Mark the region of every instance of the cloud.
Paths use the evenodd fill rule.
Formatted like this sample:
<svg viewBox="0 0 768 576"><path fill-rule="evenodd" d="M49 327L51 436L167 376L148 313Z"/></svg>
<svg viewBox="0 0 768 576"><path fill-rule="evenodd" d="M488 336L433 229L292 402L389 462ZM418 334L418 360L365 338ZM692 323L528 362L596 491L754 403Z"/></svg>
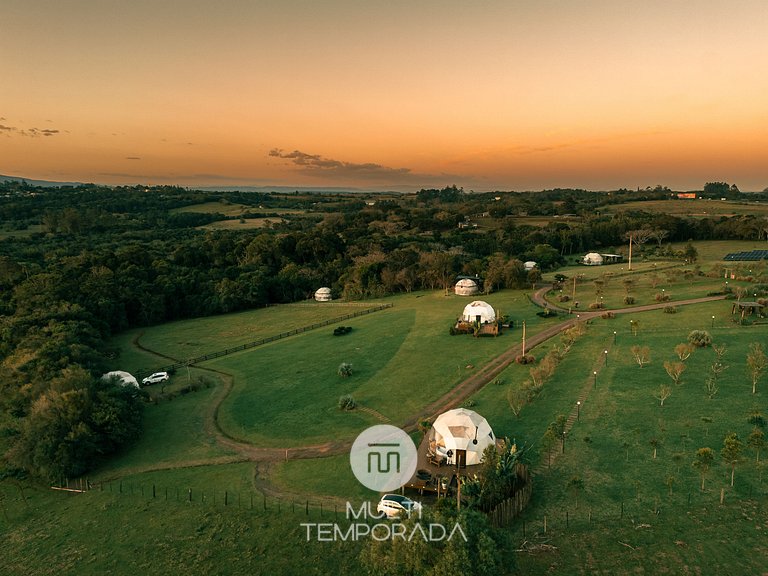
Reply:
<svg viewBox="0 0 768 576"><path fill-rule="evenodd" d="M406 177L419 177L409 168L394 168L374 163L356 163L326 158L320 155L307 153L297 150L286 152L281 149L276 148L269 151L269 156L288 160L306 174L315 175L332 178L349 178L379 180L400 180Z"/></svg>
<svg viewBox="0 0 768 576"><path fill-rule="evenodd" d="M0 125L0 132L8 136L12 135L16 135L33 138L54 136L61 132L57 129L21 128L13 126ZM5 121L5 118L1 119Z"/></svg>

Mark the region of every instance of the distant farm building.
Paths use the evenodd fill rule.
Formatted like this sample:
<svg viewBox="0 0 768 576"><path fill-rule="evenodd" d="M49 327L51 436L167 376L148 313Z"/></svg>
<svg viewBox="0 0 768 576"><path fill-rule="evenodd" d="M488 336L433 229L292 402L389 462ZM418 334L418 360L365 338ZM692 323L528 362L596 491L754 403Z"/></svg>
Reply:
<svg viewBox="0 0 768 576"><path fill-rule="evenodd" d="M480 291L480 285L482 281L479 277L459 277L459 280L455 283L454 291L456 295L465 296L472 296L477 295Z"/></svg>
<svg viewBox="0 0 768 576"><path fill-rule="evenodd" d="M695 193L677 193L676 196L679 199L695 199L697 198L697 194Z"/></svg>
<svg viewBox="0 0 768 576"><path fill-rule="evenodd" d="M768 259L768 250L753 250L749 251L745 251L725 254L723 260L727 261L759 261Z"/></svg>
<svg viewBox="0 0 768 576"><path fill-rule="evenodd" d="M112 371L103 375L101 379L106 380L114 379L118 384L122 386L133 386L139 389L139 384L137 380L134 376L127 372L123 371Z"/></svg>
<svg viewBox="0 0 768 576"><path fill-rule="evenodd" d="M615 264L623 261L623 255L617 254L602 254L594 252L590 252L583 257L582 262L585 265L594 265Z"/></svg>
<svg viewBox="0 0 768 576"><path fill-rule="evenodd" d="M320 302L324 302L331 301L332 299L331 289L327 287L321 287L315 292L314 297L316 301Z"/></svg>

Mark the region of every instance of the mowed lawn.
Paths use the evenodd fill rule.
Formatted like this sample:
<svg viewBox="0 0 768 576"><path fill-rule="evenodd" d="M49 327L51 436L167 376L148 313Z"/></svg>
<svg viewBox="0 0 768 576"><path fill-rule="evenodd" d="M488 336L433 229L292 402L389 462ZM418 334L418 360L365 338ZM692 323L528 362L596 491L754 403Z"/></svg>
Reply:
<svg viewBox="0 0 768 576"><path fill-rule="evenodd" d="M470 299L434 292L386 299L394 304L393 308L343 322L354 329L347 335L334 337L332 325L207 363L208 367L234 375L235 387L219 410L219 423L228 434L263 446L293 446L351 439L364 427L384 421L397 425L421 413L423 407L469 376L487 361L519 342L520 329L516 328L497 337L477 338L467 335L449 336L449 329ZM521 291L505 291L484 297L493 306L519 323L525 318L532 335L541 325L559 321L555 319L543 320L535 316L536 309ZM337 408L339 396L350 393L363 409L346 412ZM342 361L352 365L353 375L345 378L336 373Z"/></svg>

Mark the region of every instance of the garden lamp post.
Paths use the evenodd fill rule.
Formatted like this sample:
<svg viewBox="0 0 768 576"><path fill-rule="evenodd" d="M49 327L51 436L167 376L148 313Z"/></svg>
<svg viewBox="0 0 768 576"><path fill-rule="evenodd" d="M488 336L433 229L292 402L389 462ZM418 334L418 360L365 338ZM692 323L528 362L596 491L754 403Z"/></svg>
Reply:
<svg viewBox="0 0 768 576"><path fill-rule="evenodd" d="M580 421L580 408L581 402L579 401L578 400L576 404L577 408L577 421Z"/></svg>
<svg viewBox="0 0 768 576"><path fill-rule="evenodd" d="M712 319L711 327L713 328L714 326L715 319L715 315L712 315L711 319Z"/></svg>
<svg viewBox="0 0 768 576"><path fill-rule="evenodd" d="M614 345L616 343L617 331L614 330L613 333L613 341Z"/></svg>
<svg viewBox="0 0 768 576"><path fill-rule="evenodd" d="M595 389L597 386L597 371L593 371L594 385Z"/></svg>
<svg viewBox="0 0 768 576"><path fill-rule="evenodd" d="M605 366L608 366L608 349L604 350L605 362Z"/></svg>

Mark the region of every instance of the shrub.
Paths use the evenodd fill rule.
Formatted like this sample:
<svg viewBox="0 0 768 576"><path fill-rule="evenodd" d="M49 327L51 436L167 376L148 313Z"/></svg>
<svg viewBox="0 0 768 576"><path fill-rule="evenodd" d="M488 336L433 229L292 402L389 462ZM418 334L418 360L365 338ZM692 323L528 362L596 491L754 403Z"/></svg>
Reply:
<svg viewBox="0 0 768 576"><path fill-rule="evenodd" d="M552 317L557 315L557 313L552 310L548 308L545 308L545 309L536 313L537 316L544 318Z"/></svg>
<svg viewBox="0 0 768 576"><path fill-rule="evenodd" d="M338 374L343 377L348 377L352 375L352 365L349 363L344 362L339 365L338 370Z"/></svg>
<svg viewBox="0 0 768 576"><path fill-rule="evenodd" d="M595 310L604 308L604 303L600 302L594 302L589 305L589 309L591 310Z"/></svg>
<svg viewBox="0 0 768 576"><path fill-rule="evenodd" d="M615 317L615 313L611 311L607 311L601 315L601 318L606 319L614 319Z"/></svg>
<svg viewBox="0 0 768 576"><path fill-rule="evenodd" d="M571 299L569 295L564 294L560 294L557 299L558 299L559 302L567 302Z"/></svg>
<svg viewBox="0 0 768 576"><path fill-rule="evenodd" d="M663 312L669 314L673 314L677 312L677 310L676 306L666 306L663 310Z"/></svg>
<svg viewBox="0 0 768 576"><path fill-rule="evenodd" d="M635 302L635 298L632 296L625 296L623 302L627 305L633 305Z"/></svg>
<svg viewBox="0 0 768 576"><path fill-rule="evenodd" d="M689 343L696 347L705 347L710 346L712 342L712 338L708 331L701 330L694 330L689 333L688 338Z"/></svg>
<svg viewBox="0 0 768 576"><path fill-rule="evenodd" d="M665 293L657 293L654 297L657 303L658 302L665 302L670 300L670 295Z"/></svg>
<svg viewBox="0 0 768 576"><path fill-rule="evenodd" d="M515 358L515 362L522 365L531 364L535 362L535 358L534 356L530 354L525 354L527 355L519 355Z"/></svg>
<svg viewBox="0 0 768 576"><path fill-rule="evenodd" d="M339 397L338 404L339 409L344 410L352 410L356 408L356 403L352 395L346 394Z"/></svg>
<svg viewBox="0 0 768 576"><path fill-rule="evenodd" d="M334 329L333 334L334 336L338 336L347 334L352 331L352 327L339 326Z"/></svg>

